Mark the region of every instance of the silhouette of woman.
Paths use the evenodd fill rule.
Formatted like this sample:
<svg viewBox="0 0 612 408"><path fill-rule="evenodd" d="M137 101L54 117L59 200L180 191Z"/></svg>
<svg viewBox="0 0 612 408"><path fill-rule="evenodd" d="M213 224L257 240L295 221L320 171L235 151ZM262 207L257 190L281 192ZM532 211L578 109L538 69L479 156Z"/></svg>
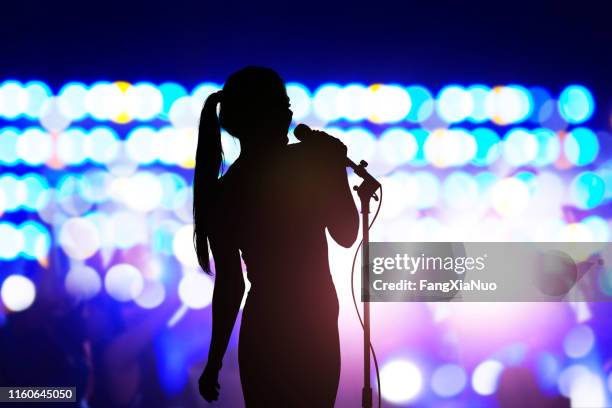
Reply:
<svg viewBox="0 0 612 408"><path fill-rule="evenodd" d="M212 304L212 336L207 364L199 380L200 393L209 402L218 398L218 375L245 289L240 260L240 252L247 268L247 277L251 284L242 316L238 352L241 381L246 407L332 407L335 401L340 371L340 357L338 327L338 301L330 273L327 254L326 228L334 240L344 247L350 247L355 241L359 226L358 213L349 188L345 168L346 146L336 139L320 133L311 141L288 145L287 131L293 117L283 80L270 68L248 67L230 75L222 90L208 97L201 113L194 182L194 239L200 265L207 273L211 271L208 253L208 243L213 255L216 279ZM222 177L218 178L222 157L220 126L240 141L241 154Z"/></svg>

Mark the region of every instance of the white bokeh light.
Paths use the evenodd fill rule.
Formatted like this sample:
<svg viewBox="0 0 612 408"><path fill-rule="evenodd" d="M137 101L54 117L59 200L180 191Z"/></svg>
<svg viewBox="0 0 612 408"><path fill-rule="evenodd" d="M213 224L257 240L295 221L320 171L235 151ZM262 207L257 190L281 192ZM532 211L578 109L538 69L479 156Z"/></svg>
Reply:
<svg viewBox="0 0 612 408"><path fill-rule="evenodd" d="M28 309L34 301L36 296L36 288L32 281L27 277L20 275L9 275L3 282L0 291L0 296L6 308L14 312L19 312Z"/></svg>
<svg viewBox="0 0 612 408"><path fill-rule="evenodd" d="M143 290L144 286L144 281L141 273L135 266L124 263L115 265L107 271L104 281L105 287L110 296L119 301L123 302L133 300L139 296Z"/></svg>
<svg viewBox="0 0 612 408"><path fill-rule="evenodd" d="M384 365L381 369L380 375L381 379L381 387L383 399L396 404L400 404L408 402L412 400L418 395L421 390L423 382L422 375L418 367L412 362L405 360L394 360Z"/></svg>
<svg viewBox="0 0 612 408"><path fill-rule="evenodd" d="M184 304L193 309L200 309L209 305L212 301L212 295L214 287L214 283L210 277L200 272L187 272L180 281L178 291L180 299Z"/></svg>

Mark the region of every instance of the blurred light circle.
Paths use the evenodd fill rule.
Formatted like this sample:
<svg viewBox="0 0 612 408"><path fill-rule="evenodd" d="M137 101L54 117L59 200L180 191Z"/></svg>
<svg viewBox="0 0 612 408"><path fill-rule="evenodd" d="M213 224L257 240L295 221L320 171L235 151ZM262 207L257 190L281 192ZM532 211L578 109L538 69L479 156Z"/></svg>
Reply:
<svg viewBox="0 0 612 408"><path fill-rule="evenodd" d="M587 171L579 174L574 178L570 185L570 197L573 204L582 209L592 209L599 205L603 200L606 188L605 183L600 176L593 172Z"/></svg>
<svg viewBox="0 0 612 408"><path fill-rule="evenodd" d="M557 380L559 392L563 395L567 397L571 396L572 389L574 385L579 378L588 378L591 374L589 370L586 366L579 364L575 364L567 367L560 373Z"/></svg>
<svg viewBox="0 0 612 408"><path fill-rule="evenodd" d="M4 259L10 261L18 257L20 253L23 249L25 244L23 235L20 230L15 227L11 222L0 222L0 259Z"/></svg>
<svg viewBox="0 0 612 408"><path fill-rule="evenodd" d="M131 211L116 211L111 214L110 223L111 230L113 237L112 243L116 248L127 249L139 244L147 242L149 234L149 225L146 218L142 213Z"/></svg>
<svg viewBox="0 0 612 408"><path fill-rule="evenodd" d="M558 105L559 111L563 118L569 123L581 123L587 121L593 114L595 107L593 97L590 91L583 86L577 85L570 85L563 90L559 96Z"/></svg>
<svg viewBox="0 0 612 408"><path fill-rule="evenodd" d="M410 98L411 102L410 110L407 115L407 121L414 123L419 123L424 121L430 117L434 108L434 100L432 94L425 87L414 85L406 88Z"/></svg>
<svg viewBox="0 0 612 408"><path fill-rule="evenodd" d="M606 242L610 241L610 227L607 221L603 218L596 215L592 215L582 220L581 223L587 227L590 231L593 241L598 242Z"/></svg>
<svg viewBox="0 0 612 408"><path fill-rule="evenodd" d="M65 278L65 286L68 293L80 299L87 300L92 298L100 292L102 285L101 279L97 271L90 267L85 265L77 265L70 269Z"/></svg>
<svg viewBox="0 0 612 408"><path fill-rule="evenodd" d="M28 165L33 166L37 166L46 162L51 158L53 151L53 143L49 134L37 128L27 128L18 139L16 148L18 156Z"/></svg>
<svg viewBox="0 0 612 408"><path fill-rule="evenodd" d="M0 85L0 97L3 101L2 105L0 105L1 110L0 115L8 119L15 119L17 118L27 111L28 103L28 92L19 81L7 80Z"/></svg>
<svg viewBox="0 0 612 408"><path fill-rule="evenodd" d="M95 119L101 121L109 120L119 116L125 109L125 98L121 89L116 83L99 82L92 85L85 98L85 106L90 115Z"/></svg>
<svg viewBox="0 0 612 408"><path fill-rule="evenodd" d="M125 104L126 113L132 118L143 121L153 119L162 111L163 103L162 93L153 84L145 82L140 82L129 87L125 93Z"/></svg>
<svg viewBox="0 0 612 408"><path fill-rule="evenodd" d="M473 113L474 103L471 93L467 91L463 88L457 85L450 85L445 87L439 92L437 102L437 112L442 119L449 123L460 122L464 120Z"/></svg>
<svg viewBox="0 0 612 408"><path fill-rule="evenodd" d="M71 165L78 165L83 163L88 158L89 154L86 149L86 137L84 131L79 128L71 128L59 134L56 143L56 148L57 154L61 162Z"/></svg>
<svg viewBox="0 0 612 408"><path fill-rule="evenodd" d="M508 132L504 141L503 142L503 157L511 165L518 167L525 165L532 161L537 157L538 149L538 143L536 137L530 132L525 129L517 128Z"/></svg>
<svg viewBox="0 0 612 408"><path fill-rule="evenodd" d="M477 150L477 145L473 136L463 129L438 129L431 133L427 139L424 146L424 152L427 159L433 166L442 168L447 167L464 165L475 157Z"/></svg>
<svg viewBox="0 0 612 408"><path fill-rule="evenodd" d="M528 118L533 109L533 103L529 91L523 87L515 85L509 85L507 86L499 86L492 89L489 93L485 102L487 114L497 125L502 125L521 122Z"/></svg>
<svg viewBox="0 0 612 408"><path fill-rule="evenodd" d="M297 122L307 117L311 110L311 96L309 90L304 86L298 83L288 83L286 86L287 93L290 99L291 108L290 108L293 112L293 121Z"/></svg>
<svg viewBox="0 0 612 408"><path fill-rule="evenodd" d="M164 114L168 114L172 106L176 100L182 97L187 95L185 88L176 83L168 82L160 85L159 88L160 93L161 91L163 104L162 105L162 111Z"/></svg>
<svg viewBox="0 0 612 408"><path fill-rule="evenodd" d="M51 240L49 232L42 225L37 222L31 221L27 221L22 224L20 228L23 239L23 247L22 251L25 258L41 260L47 258L51 244Z"/></svg>
<svg viewBox="0 0 612 408"><path fill-rule="evenodd" d="M143 291L142 289L141 293L134 300L136 304L143 308L147 309L151 309L155 308L161 304L164 300L166 291L164 285L160 281L149 279L144 281Z"/></svg>
<svg viewBox="0 0 612 408"><path fill-rule="evenodd" d="M24 113L31 118L36 118L40 116L41 111L44 104L52 94L48 86L42 82L38 81L30 81L25 85L25 89L28 95L28 103Z"/></svg>
<svg viewBox="0 0 612 408"><path fill-rule="evenodd" d="M341 117L351 122L355 122L363 120L369 116L370 110L370 92L367 87L361 84L353 83L355 84L349 84L338 90L336 97L336 110Z"/></svg>
<svg viewBox="0 0 612 408"><path fill-rule="evenodd" d="M157 176L149 172L139 172L128 179L127 187L123 193L123 198L125 205L132 209L143 212L148 212L153 210L159 206L162 198L162 189Z"/></svg>
<svg viewBox="0 0 612 408"><path fill-rule="evenodd" d="M164 208L169 209L175 209L179 203L177 196L180 191L187 187L187 183L182 177L175 173L171 172L165 172L158 176L158 178L162 191L162 193L160 205Z"/></svg>
<svg viewBox="0 0 612 408"><path fill-rule="evenodd" d="M337 103L336 103L341 87L336 84L324 84L315 91L312 101L314 114L321 120L325 122L330 122L336 120L341 116L337 109Z"/></svg>
<svg viewBox="0 0 612 408"><path fill-rule="evenodd" d="M117 158L120 148L120 144L118 137L113 129L106 127L94 127L89 133L86 138L85 147L87 154L92 161L102 164L109 164Z"/></svg>
<svg viewBox="0 0 612 408"><path fill-rule="evenodd" d="M127 136L125 143L126 154L134 161L140 164L150 164L157 159L157 153L155 143L156 133L154 129L150 127L135 127Z"/></svg>
<svg viewBox="0 0 612 408"><path fill-rule="evenodd" d="M201 108L194 111L190 96L182 96L174 101L171 106L168 114L169 120L175 128L197 128L199 121Z"/></svg>
<svg viewBox="0 0 612 408"><path fill-rule="evenodd" d="M71 120L79 120L84 118L87 114L87 109L85 101L88 91L85 85L81 83L72 82L65 85L60 91L57 98L58 108L62 115L63 116Z"/></svg>
<svg viewBox="0 0 612 408"><path fill-rule="evenodd" d="M412 362L405 360L393 360L382 366L380 374L382 395L385 400L395 404L402 404L411 401L418 395L422 388L423 382L422 375L418 367Z"/></svg>
<svg viewBox="0 0 612 408"><path fill-rule="evenodd" d="M436 394L442 397L452 397L458 395L464 388L467 382L466 374L462 367L455 364L445 364L445 365L438 367L434 372L432 376L431 383L432 388Z"/></svg>
<svg viewBox="0 0 612 408"><path fill-rule="evenodd" d="M429 172L424 171L420 171L413 174L418 186L419 196L417 203L417 208L422 209L434 207L437 203L440 195L440 182L436 176Z"/></svg>
<svg viewBox="0 0 612 408"><path fill-rule="evenodd" d="M71 119L64 114L59 107L57 98L51 97L45 101L41 109L40 118L40 123L46 130L58 132L67 128L71 124Z"/></svg>
<svg viewBox="0 0 612 408"><path fill-rule="evenodd" d="M173 255L173 242L175 233L182 225L172 219L165 219L159 223L153 233L152 242L152 248L157 253L165 255Z"/></svg>
<svg viewBox="0 0 612 408"><path fill-rule="evenodd" d="M465 172L453 172L445 179L443 187L443 196L448 206L452 208L463 209L473 208L477 203L479 196L479 191L477 183L472 176Z"/></svg>
<svg viewBox="0 0 612 408"><path fill-rule="evenodd" d="M212 94L220 90L221 90L221 86L215 83L207 82L199 85L192 90L191 97L192 109L198 112L200 112L207 98Z"/></svg>
<svg viewBox="0 0 612 408"><path fill-rule="evenodd" d="M480 123L485 121L489 118L486 107L486 99L488 95L491 90L489 87L482 85L472 85L466 90L470 95L473 102L473 108L468 118L471 122Z"/></svg>
<svg viewBox="0 0 612 408"><path fill-rule="evenodd" d="M588 227L580 223L570 223L562 226L558 234L558 240L562 242L592 242L593 238L590 231Z"/></svg>
<svg viewBox="0 0 612 408"><path fill-rule="evenodd" d="M340 132L334 131L331 135L339 138L347 145L348 157L357 157L367 161L372 157L376 149L377 142L373 134L365 128L350 128L341 134L337 134Z"/></svg>
<svg viewBox="0 0 612 408"><path fill-rule="evenodd" d="M564 339L563 346L565 353L572 358L580 358L586 356L593 348L595 341L595 337L592 329L586 325L578 325L569 332Z"/></svg>
<svg viewBox="0 0 612 408"><path fill-rule="evenodd" d="M569 132L564 140L564 152L567 159L573 164L578 166L582 166L590 164L597 158L599 151L599 142L595 133L588 128L580 127L581 128L576 128Z"/></svg>
<svg viewBox="0 0 612 408"><path fill-rule="evenodd" d="M398 85L381 85L377 84L369 87L370 95L368 105L370 109L369 116L370 121L377 123L396 123L405 119L411 108L411 101L408 92L402 87Z"/></svg>
<svg viewBox="0 0 612 408"><path fill-rule="evenodd" d="M95 254L100 248L100 238L96 226L89 220L85 218L69 218L61 227L59 237L59 241L60 245L66 254L72 258L79 260L84 260Z"/></svg>
<svg viewBox="0 0 612 408"><path fill-rule="evenodd" d="M589 375L578 377L572 385L570 395L571 405L574 407L603 407L608 405L603 380L596 373L589 373Z"/></svg>
<svg viewBox="0 0 612 408"><path fill-rule="evenodd" d="M472 161L473 164L477 166L488 166L496 161L500 154L499 143L500 145L500 138L493 130L486 128L477 128L471 131L476 143L476 152Z"/></svg>
<svg viewBox="0 0 612 408"><path fill-rule="evenodd" d="M507 217L515 216L521 214L528 206L530 199L529 189L525 183L515 178L507 178L499 181L491 188L491 199L493 208L501 215Z"/></svg>
<svg viewBox="0 0 612 408"><path fill-rule="evenodd" d="M19 142L19 135L17 129L9 127L5 127L0 129L0 139L3 141L0 144L0 164L7 165L15 165L19 160L19 156L17 150L17 146Z"/></svg>
<svg viewBox="0 0 612 408"><path fill-rule="evenodd" d="M68 174L62 177L58 183L56 189L56 194L55 198L56 202L60 204L65 213L73 216L77 216L85 213L91 208L92 204L81 191L83 184L81 175L68 173Z"/></svg>
<svg viewBox="0 0 612 408"><path fill-rule="evenodd" d="M14 312L19 312L28 309L34 302L36 295L36 288L32 281L27 277L20 275L10 275L3 281L0 293L2 300L6 308Z"/></svg>
<svg viewBox="0 0 612 408"><path fill-rule="evenodd" d="M189 224L182 227L175 233L173 241L173 250L176 257L184 266L199 267L199 265L193 242L193 225Z"/></svg>
<svg viewBox="0 0 612 408"><path fill-rule="evenodd" d="M398 165L407 163L414 158L418 149L417 142L412 134L402 128L390 128L381 135L379 140L378 145L385 160L392 165Z"/></svg>
<svg viewBox="0 0 612 408"><path fill-rule="evenodd" d="M168 165L175 165L181 160L177 155L177 151L173 146L177 137L176 134L177 130L172 127L163 127L157 131L157 136L154 140L154 147L156 155L161 163Z"/></svg>
<svg viewBox="0 0 612 408"><path fill-rule="evenodd" d="M532 164L539 167L551 164L558 160L561 152L561 146L557 134L550 129L542 128L538 128L531 131L537 142L538 147L536 157L532 160Z"/></svg>
<svg viewBox="0 0 612 408"><path fill-rule="evenodd" d="M209 305L212 301L212 295L214 286L212 279L208 276L202 273L196 272L189 272L184 275L179 284L178 291L181 301L191 309L201 309Z"/></svg>
<svg viewBox="0 0 612 408"><path fill-rule="evenodd" d="M0 177L0 189L2 189L4 193L4 207L6 211L15 211L24 203L27 193L23 184L20 179L13 174L8 173Z"/></svg>
<svg viewBox="0 0 612 408"><path fill-rule="evenodd" d="M472 386L475 392L481 395L486 396L494 394L497 389L499 377L502 372L504 367L499 361L493 360L486 360L477 366L472 375Z"/></svg>
<svg viewBox="0 0 612 408"><path fill-rule="evenodd" d="M144 286L144 281L140 271L132 265L125 263L115 265L107 271L104 281L105 287L110 296L119 301L124 302L133 300L141 294Z"/></svg>
<svg viewBox="0 0 612 408"><path fill-rule="evenodd" d="M393 218L399 215L407 206L412 205L414 206L418 195L418 185L414 177L403 171L393 172L390 177L385 177L381 183L384 184L385 209L384 218Z"/></svg>

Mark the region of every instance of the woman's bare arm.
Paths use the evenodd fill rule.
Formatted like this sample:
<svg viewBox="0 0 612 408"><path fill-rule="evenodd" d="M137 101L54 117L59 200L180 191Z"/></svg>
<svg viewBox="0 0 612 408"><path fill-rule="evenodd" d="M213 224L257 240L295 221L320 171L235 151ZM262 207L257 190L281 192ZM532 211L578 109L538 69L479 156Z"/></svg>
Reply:
<svg viewBox="0 0 612 408"><path fill-rule="evenodd" d="M328 188L330 196L329 209L327 213L327 224L328 230L333 239L340 245L347 248L351 246L355 241L357 237L359 229L359 215L349 186L347 173L342 160L336 160L330 167L329 171Z"/></svg>

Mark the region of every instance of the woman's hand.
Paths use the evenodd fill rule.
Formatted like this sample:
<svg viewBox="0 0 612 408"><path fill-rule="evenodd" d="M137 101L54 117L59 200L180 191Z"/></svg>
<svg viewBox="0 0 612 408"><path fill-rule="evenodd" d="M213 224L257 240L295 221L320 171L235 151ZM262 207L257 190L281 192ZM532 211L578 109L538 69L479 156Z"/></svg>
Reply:
<svg viewBox="0 0 612 408"><path fill-rule="evenodd" d="M199 391L202 397L208 402L216 401L218 399L220 386L218 380L219 370L210 368L208 364L203 371L199 379Z"/></svg>
<svg viewBox="0 0 612 408"><path fill-rule="evenodd" d="M308 140L313 142L322 148L322 152L329 154L333 157L345 158L347 155L347 146L341 141L337 138L330 135L323 131L313 130L312 135Z"/></svg>

